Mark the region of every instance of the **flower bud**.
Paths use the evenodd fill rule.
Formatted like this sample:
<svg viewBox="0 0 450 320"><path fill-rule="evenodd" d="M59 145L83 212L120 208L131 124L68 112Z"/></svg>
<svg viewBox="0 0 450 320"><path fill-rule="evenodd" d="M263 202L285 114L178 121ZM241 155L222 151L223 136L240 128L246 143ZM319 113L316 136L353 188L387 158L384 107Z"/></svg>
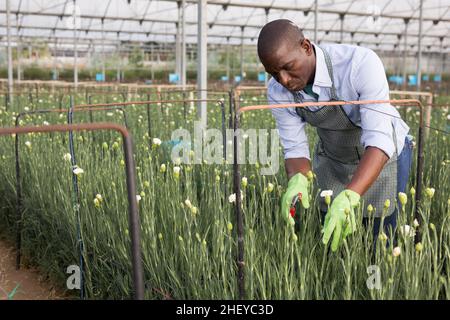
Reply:
<svg viewBox="0 0 450 320"><path fill-rule="evenodd" d="M426 194L430 199L434 196L435 190L434 188L426 188L425 191Z"/></svg>
<svg viewBox="0 0 450 320"><path fill-rule="evenodd" d="M383 232L378 236L379 240L380 240L384 242L387 241L388 238L387 235Z"/></svg>
<svg viewBox="0 0 450 320"><path fill-rule="evenodd" d="M325 203L328 205L330 205L331 201L331 196L330 195L326 195L325 198Z"/></svg>
<svg viewBox="0 0 450 320"><path fill-rule="evenodd" d="M423 250L423 246L421 242L418 242L415 246L416 253L417 252L421 252Z"/></svg>
<svg viewBox="0 0 450 320"><path fill-rule="evenodd" d="M404 206L405 206L407 202L407 195L405 193L401 192L399 192L398 196L399 200L403 207Z"/></svg>
<svg viewBox="0 0 450 320"><path fill-rule="evenodd" d="M177 166L176 165L173 169L173 173L175 178L178 179L179 177L181 168Z"/></svg>

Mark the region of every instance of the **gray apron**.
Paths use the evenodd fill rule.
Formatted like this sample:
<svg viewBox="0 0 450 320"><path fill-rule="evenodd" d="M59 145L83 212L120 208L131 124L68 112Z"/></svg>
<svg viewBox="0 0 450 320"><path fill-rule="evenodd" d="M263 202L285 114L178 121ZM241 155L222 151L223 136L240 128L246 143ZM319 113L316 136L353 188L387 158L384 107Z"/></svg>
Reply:
<svg viewBox="0 0 450 320"><path fill-rule="evenodd" d="M320 140L315 146L313 161L313 169L317 174L317 182L321 190L333 190L333 198L346 188L352 177L364 153L364 149L361 143L362 128L356 125L349 119L342 106L323 106L317 110L313 111L305 108L296 108L296 112L303 120L316 128ZM396 150L393 155L385 165L377 179L363 196L364 204L364 216L366 216L366 209L369 204L376 208L376 218L381 216L386 199L390 199L391 206L385 216L391 215L395 209L397 185L397 149L394 127L392 125L394 143ZM324 53L329 75L332 81L331 94L331 101L339 101L335 88L331 60L327 52L322 49ZM299 92L293 93L296 103L303 103L302 98ZM327 206L321 197L320 205L321 211L327 211Z"/></svg>

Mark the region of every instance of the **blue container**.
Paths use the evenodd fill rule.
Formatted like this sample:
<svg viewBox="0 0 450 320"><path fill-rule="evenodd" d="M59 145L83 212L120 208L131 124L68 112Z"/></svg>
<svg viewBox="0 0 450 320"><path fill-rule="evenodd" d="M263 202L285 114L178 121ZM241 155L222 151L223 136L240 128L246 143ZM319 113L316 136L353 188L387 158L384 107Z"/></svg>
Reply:
<svg viewBox="0 0 450 320"><path fill-rule="evenodd" d="M441 82L442 80L442 78L440 74L436 74L435 76L434 74L433 81L436 82Z"/></svg>
<svg viewBox="0 0 450 320"><path fill-rule="evenodd" d="M265 82L266 80L266 72L259 72L258 75L258 81L261 82Z"/></svg>
<svg viewBox="0 0 450 320"><path fill-rule="evenodd" d="M393 75L388 78L389 82L395 83L395 84L399 85L403 84L403 78L404 77Z"/></svg>
<svg viewBox="0 0 450 320"><path fill-rule="evenodd" d="M96 81L99 82L104 82L105 80L102 73L97 73L96 76Z"/></svg>
<svg viewBox="0 0 450 320"><path fill-rule="evenodd" d="M235 75L234 80L236 83L241 82L241 76L236 76Z"/></svg>
<svg viewBox="0 0 450 320"><path fill-rule="evenodd" d="M429 75L423 75L422 78L423 81L429 81Z"/></svg>
<svg viewBox="0 0 450 320"><path fill-rule="evenodd" d="M227 82L229 78L227 77L229 76L221 76L221 81Z"/></svg>
<svg viewBox="0 0 450 320"><path fill-rule="evenodd" d="M408 75L408 85L412 86L416 86L417 84L417 76L415 75Z"/></svg>
<svg viewBox="0 0 450 320"><path fill-rule="evenodd" d="M175 73L170 73L169 76L169 82L172 83L178 83L179 81L179 75Z"/></svg>

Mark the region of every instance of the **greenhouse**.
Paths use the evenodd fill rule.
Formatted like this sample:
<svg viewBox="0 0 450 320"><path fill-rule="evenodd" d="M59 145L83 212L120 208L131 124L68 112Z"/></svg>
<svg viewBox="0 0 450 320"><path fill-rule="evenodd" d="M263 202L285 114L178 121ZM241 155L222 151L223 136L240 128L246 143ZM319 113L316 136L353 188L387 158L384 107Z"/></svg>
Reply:
<svg viewBox="0 0 450 320"><path fill-rule="evenodd" d="M0 4L0 300L302 300L448 300L450 296L450 64L450 0L259 0L4 0ZM183 307L183 315L194 311Z"/></svg>

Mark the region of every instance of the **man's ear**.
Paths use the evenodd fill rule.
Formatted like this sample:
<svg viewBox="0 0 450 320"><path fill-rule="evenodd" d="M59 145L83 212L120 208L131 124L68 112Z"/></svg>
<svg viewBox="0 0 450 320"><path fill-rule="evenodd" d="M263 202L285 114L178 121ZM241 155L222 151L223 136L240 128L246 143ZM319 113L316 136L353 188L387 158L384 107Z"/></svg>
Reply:
<svg viewBox="0 0 450 320"><path fill-rule="evenodd" d="M305 38L304 39L301 44L302 47L305 51L308 56L312 55L313 53L313 48L312 44L309 39Z"/></svg>

